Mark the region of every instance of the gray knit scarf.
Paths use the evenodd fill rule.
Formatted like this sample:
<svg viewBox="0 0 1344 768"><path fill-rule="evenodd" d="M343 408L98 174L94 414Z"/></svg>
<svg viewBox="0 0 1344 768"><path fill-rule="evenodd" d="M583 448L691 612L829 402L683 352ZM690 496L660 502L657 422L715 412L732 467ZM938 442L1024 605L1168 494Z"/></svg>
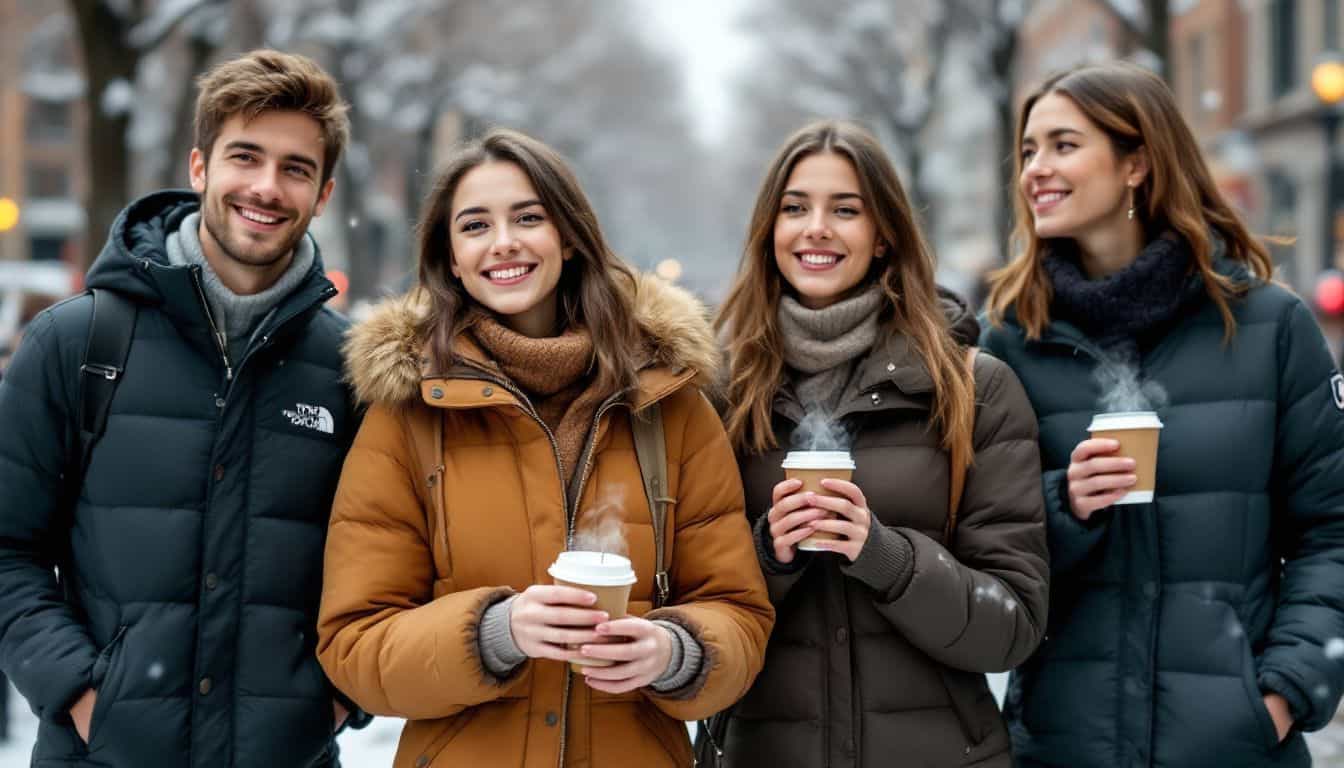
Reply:
<svg viewBox="0 0 1344 768"><path fill-rule="evenodd" d="M242 296L234 293L222 283L205 258L199 236L200 212L187 215L176 232L170 232L166 239L167 256L172 265L201 266L202 283L215 326L227 334L230 356L235 364L239 363L251 335L264 317L268 313L301 284L314 263L315 249L310 236L301 238L288 268L272 286L258 293Z"/></svg>
<svg viewBox="0 0 1344 768"><path fill-rule="evenodd" d="M882 288L875 281L860 293L819 310L809 309L790 296L782 296L778 312L785 363L793 370L796 393L806 409L820 406L829 411L833 410L852 373L854 362L870 351L877 338L878 314L883 298Z"/></svg>

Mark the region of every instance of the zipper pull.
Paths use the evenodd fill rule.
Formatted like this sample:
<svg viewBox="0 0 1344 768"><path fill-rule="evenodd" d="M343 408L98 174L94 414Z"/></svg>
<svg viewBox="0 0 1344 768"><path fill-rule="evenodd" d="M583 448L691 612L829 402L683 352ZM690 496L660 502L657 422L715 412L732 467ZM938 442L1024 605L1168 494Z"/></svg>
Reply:
<svg viewBox="0 0 1344 768"><path fill-rule="evenodd" d="M232 365L227 350L227 337L225 333L216 331L215 335L226 371L226 381L231 381L233 377Z"/></svg>

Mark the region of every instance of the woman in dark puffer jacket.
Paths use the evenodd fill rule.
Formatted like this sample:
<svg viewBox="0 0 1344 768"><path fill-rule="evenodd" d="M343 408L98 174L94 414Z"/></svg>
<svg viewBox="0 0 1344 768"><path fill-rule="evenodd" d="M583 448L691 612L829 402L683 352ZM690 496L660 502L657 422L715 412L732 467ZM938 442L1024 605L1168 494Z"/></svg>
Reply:
<svg viewBox="0 0 1344 768"><path fill-rule="evenodd" d="M890 162L871 135L851 124L825 122L802 128L778 152L759 193L739 274L718 321L730 356L727 427L739 453L748 511L777 619L763 670L748 695L710 728L728 766L804 767L1009 765L1009 736L982 673L1009 668L1026 657L1038 643L1046 614L1046 550L1035 419L1017 379L1003 363L984 353L969 367L964 346L975 342L979 326L963 305L935 288L933 260ZM805 493L780 470L785 448L803 446L808 411L843 426L856 467L852 481L822 480L834 498ZM955 458L974 452L954 524L949 526ZM840 535L820 551L799 551L799 540L819 531Z"/></svg>
<svg viewBox="0 0 1344 768"><path fill-rule="evenodd" d="M1018 230L1026 250L993 279L986 347L1018 372L1039 417L1052 571L1051 611L1046 641L1012 677L1006 707L1018 761L1024 766L1304 766L1311 763L1300 732L1322 728L1336 712L1344 676L1344 391L1321 335L1302 301L1268 280L1273 263L1221 196L1169 90L1157 76L1130 64L1110 64L1079 69L1048 81L1025 101L1019 124ZM1088 438L1089 420L1120 394L1136 400L1115 410L1155 410L1162 421L1152 502L1116 505L1136 484L1136 467L1114 441Z"/></svg>

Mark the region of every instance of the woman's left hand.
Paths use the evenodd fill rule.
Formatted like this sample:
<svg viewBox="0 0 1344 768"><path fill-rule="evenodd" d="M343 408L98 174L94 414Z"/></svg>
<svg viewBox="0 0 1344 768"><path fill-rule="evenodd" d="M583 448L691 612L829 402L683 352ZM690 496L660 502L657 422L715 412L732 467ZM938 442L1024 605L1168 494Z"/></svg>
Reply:
<svg viewBox="0 0 1344 768"><path fill-rule="evenodd" d="M811 524L814 529L833 533L843 537L838 540L813 540L818 547L843 554L852 562L856 561L868 537L871 517L863 492L854 483L833 479L823 479L820 484L826 489L841 496L828 496L810 493L812 507L836 513L837 517L815 521Z"/></svg>
<svg viewBox="0 0 1344 768"><path fill-rule="evenodd" d="M586 658L608 660L616 663L605 667L583 667L582 672L590 688L612 694L619 694L645 687L662 675L670 661L672 652L672 639L667 630L642 618L629 617L600 623L596 628L597 634L617 638L628 638L628 641L598 644L586 644L581 647L581 655Z"/></svg>

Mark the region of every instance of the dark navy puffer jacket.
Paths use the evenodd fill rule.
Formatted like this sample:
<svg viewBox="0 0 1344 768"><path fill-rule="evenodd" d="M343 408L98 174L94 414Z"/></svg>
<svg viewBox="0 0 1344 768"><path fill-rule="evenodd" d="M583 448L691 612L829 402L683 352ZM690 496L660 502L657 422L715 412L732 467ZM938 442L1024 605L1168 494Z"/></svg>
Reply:
<svg viewBox="0 0 1344 768"><path fill-rule="evenodd" d="M349 392L341 381L339 347L347 322L321 305L335 293L319 265L261 324L229 380L209 327L197 268L168 265L164 239L199 203L190 193L164 192L142 199L123 212L89 275L88 285L116 290L140 305L126 372L113 402L105 435L95 448L71 513L60 502L73 480L79 371L88 335L92 299L83 295L49 308L34 320L0 387L0 664L40 718L34 766L194 767L209 766L324 766L334 764L332 690L315 658L315 629L327 519L343 458L357 426ZM98 691L87 748L76 733L66 710L90 686Z"/></svg>
<svg viewBox="0 0 1344 768"><path fill-rule="evenodd" d="M1221 766L1306 766L1310 756L1297 729L1280 745L1261 694L1275 691L1288 699L1300 730L1318 730L1331 719L1344 686L1344 390L1321 334L1303 302L1278 286L1258 284L1233 305L1237 333L1225 346L1222 318L1207 296L1196 300L1159 339L1140 346L1141 375L1164 386L1171 402L1162 409L1155 503L1108 508L1083 524L1069 511L1065 475L1072 449L1084 438L1100 394L1092 375L1100 353L1094 342L1068 323L1052 322L1039 340L1028 340L1012 317L983 337L985 347L1016 370L1039 417L1052 571L1048 635L1034 656L1013 674L1006 705L1016 758L1023 766ZM1240 281L1251 279L1240 267L1221 261L1218 270Z"/></svg>

